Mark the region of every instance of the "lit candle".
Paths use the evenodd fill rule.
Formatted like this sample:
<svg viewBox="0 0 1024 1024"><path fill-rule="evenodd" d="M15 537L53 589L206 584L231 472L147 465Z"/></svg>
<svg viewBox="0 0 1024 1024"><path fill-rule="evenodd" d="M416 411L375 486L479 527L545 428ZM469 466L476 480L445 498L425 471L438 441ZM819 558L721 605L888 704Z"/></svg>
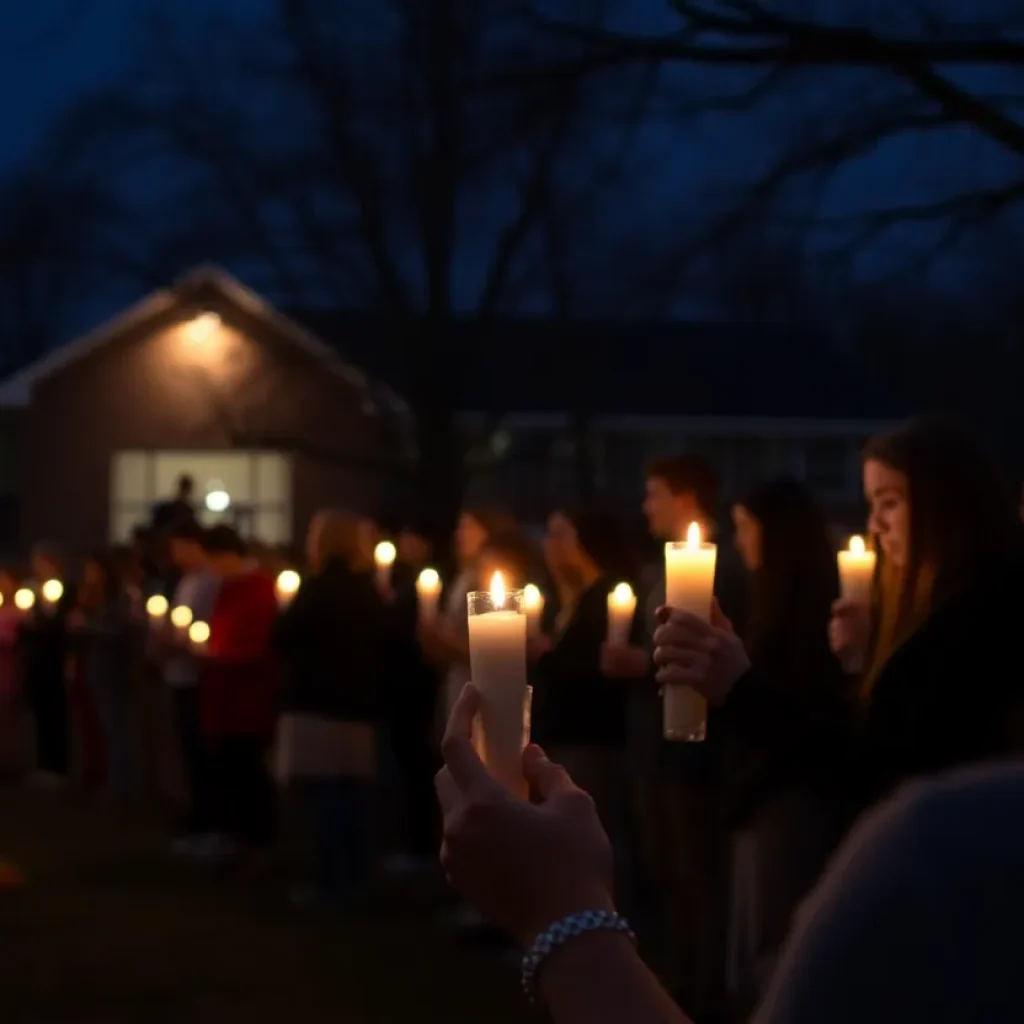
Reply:
<svg viewBox="0 0 1024 1024"><path fill-rule="evenodd" d="M157 594L151 596L146 603L146 610L151 626L155 628L160 627L164 624L169 610L169 603L163 595Z"/></svg>
<svg viewBox="0 0 1024 1024"><path fill-rule="evenodd" d="M630 585L625 582L621 582L609 593L607 605L608 615L608 626L607 641L609 645L619 647L627 646L636 608L637 599Z"/></svg>
<svg viewBox="0 0 1024 1024"><path fill-rule="evenodd" d="M275 587L279 608L286 608L294 598L301 584L301 578L298 572L289 569L281 572L277 578Z"/></svg>
<svg viewBox="0 0 1024 1024"><path fill-rule="evenodd" d="M210 635L210 628L207 623L200 621L194 621L188 628L188 637L192 651L196 654L207 654Z"/></svg>
<svg viewBox="0 0 1024 1024"><path fill-rule="evenodd" d="M188 630L193 621L193 614L190 608L184 605L180 605L173 608L170 613L170 619L171 623L174 628L174 638L177 642L182 643L188 638Z"/></svg>
<svg viewBox="0 0 1024 1024"><path fill-rule="evenodd" d="M702 542L700 526L693 522L688 529L686 541L669 543L665 547L666 569L666 602L669 607L685 611L706 621L710 621L717 553L716 545ZM664 688L663 724L664 738L675 741L700 742L705 739L707 710L705 699L691 687L683 685L671 685Z"/></svg>
<svg viewBox="0 0 1024 1024"><path fill-rule="evenodd" d="M843 599L864 606L869 606L871 602L871 595L877 557L875 550L868 550L863 537L854 535L850 540L848 550L838 552L838 565Z"/></svg>
<svg viewBox="0 0 1024 1024"><path fill-rule="evenodd" d="M43 583L41 590L41 594L46 610L50 610L54 609L64 594L64 588L62 583L56 579L50 579Z"/></svg>
<svg viewBox="0 0 1024 1024"><path fill-rule="evenodd" d="M528 794L522 770L524 711L528 693L526 648L527 628L523 590L507 591L500 573L495 573L490 591L478 591L468 594L468 616L471 677L481 696L479 724L475 734L481 758L498 781L511 791L525 798Z"/></svg>
<svg viewBox="0 0 1024 1024"><path fill-rule="evenodd" d="M35 593L29 588L22 588L17 590L14 596L14 602L15 606L19 611L26 612L32 609L35 603Z"/></svg>
<svg viewBox="0 0 1024 1024"><path fill-rule="evenodd" d="M434 568L424 568L418 577L416 585L418 612L421 623L431 623L437 619L441 586L440 576Z"/></svg>
<svg viewBox="0 0 1024 1024"><path fill-rule="evenodd" d="M391 581L391 571L396 558L397 552L395 545L389 541L383 541L377 544L374 553L374 558L377 570L378 580L381 586L386 589L390 587Z"/></svg>
<svg viewBox="0 0 1024 1024"><path fill-rule="evenodd" d="M541 633L541 623L545 601L543 594L538 587L532 584L527 584L523 590L523 604L527 619L527 626L528 634L532 637L539 637Z"/></svg>

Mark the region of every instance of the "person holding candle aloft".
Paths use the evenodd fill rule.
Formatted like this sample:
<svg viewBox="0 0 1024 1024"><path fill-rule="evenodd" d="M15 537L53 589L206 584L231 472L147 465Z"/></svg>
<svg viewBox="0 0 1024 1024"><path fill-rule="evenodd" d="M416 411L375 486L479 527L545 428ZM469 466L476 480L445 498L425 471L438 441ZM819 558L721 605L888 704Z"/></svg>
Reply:
<svg viewBox="0 0 1024 1024"><path fill-rule="evenodd" d="M45 788L59 785L67 780L70 757L69 721L66 686L67 650L66 616L75 603L74 587L65 586L61 597L55 606L40 600L40 592L46 582L64 578L63 561L53 545L39 544L33 551L31 561L31 585L37 599L21 620L20 643L25 690L34 720L37 771L33 779Z"/></svg>
<svg viewBox="0 0 1024 1024"><path fill-rule="evenodd" d="M863 479L870 510L868 530L880 540L880 602L874 611L873 642L855 706L844 723L793 701L792 695L758 676L740 642L724 620L709 624L664 608L655 657L661 680L685 681L701 690L733 730L752 736L791 729L794 716L805 716L807 732L818 732L842 758L844 770L833 778L833 802L843 810L845 824L905 779L1024 750L1024 679L1006 668L1020 660L1016 632L1024 613L1024 533L1002 474L979 437L955 421L921 418L871 441L864 452ZM840 604L836 618L845 618Z"/></svg>
<svg viewBox="0 0 1024 1024"><path fill-rule="evenodd" d="M550 639L535 649L531 739L545 747L595 800L601 819L619 851L622 869L628 865L628 853L620 848L626 835L624 770L626 682L603 675L600 665L602 648L608 633L608 594L619 579L636 579L638 571L619 523L610 515L595 511L555 512L549 516L544 544L545 561L561 598ZM626 642L643 643L643 617L634 615L628 627Z"/></svg>
<svg viewBox="0 0 1024 1024"><path fill-rule="evenodd" d="M309 571L293 601L281 613L273 628L273 644L285 670L276 760L279 780L294 787L307 804L314 830L315 854L312 889L295 894L298 902L323 905L355 899L363 895L370 876L370 805L372 784L377 774L375 725L381 719L383 670L392 641L387 613L354 515L327 509L314 516L307 535L306 551Z"/></svg>
<svg viewBox="0 0 1024 1024"><path fill-rule="evenodd" d="M642 916L637 923L654 949L674 990L702 1012L718 1013L724 1000L725 933L727 917L724 838L719 821L718 792L720 754L714 707L709 712L705 742L667 742L664 738L664 709L651 658L656 609L664 603L666 591L665 560L661 556L648 574L644 605L647 645L623 648L605 645L601 670L609 676L631 680L627 701L627 767L635 849L633 860L640 875L635 887L647 896L649 922ZM655 461L648 467L643 511L652 537L661 542L683 542L695 522L702 542L716 543L715 514L718 488L713 468L699 456L687 455ZM746 581L729 546L718 544L712 588L736 620L742 620Z"/></svg>
<svg viewBox="0 0 1024 1024"><path fill-rule="evenodd" d="M731 843L730 991L737 1017L745 1015L759 996L789 927L793 911L817 878L834 841L836 826L828 797L834 785L835 763L827 732L808 731L806 725L820 715L842 724L849 705L849 685L838 661L829 648L827 630L833 603L839 591L837 565L825 513L807 486L795 480L779 480L755 487L732 511L736 547L751 578L751 613L744 635L744 646L758 675L789 695L802 712L786 722L787 728L757 733L731 732L725 719L722 807Z"/></svg>

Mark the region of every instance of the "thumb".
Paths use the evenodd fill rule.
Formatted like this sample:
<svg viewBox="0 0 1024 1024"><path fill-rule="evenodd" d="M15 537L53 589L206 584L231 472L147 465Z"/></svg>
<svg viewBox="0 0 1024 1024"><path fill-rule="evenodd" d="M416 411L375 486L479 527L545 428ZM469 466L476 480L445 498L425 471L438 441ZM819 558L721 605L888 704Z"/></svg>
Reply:
<svg viewBox="0 0 1024 1024"><path fill-rule="evenodd" d="M531 743L523 752L523 769L525 778L532 792L536 793L542 800L547 801L560 794L577 788L566 770L548 759L544 751L537 745Z"/></svg>

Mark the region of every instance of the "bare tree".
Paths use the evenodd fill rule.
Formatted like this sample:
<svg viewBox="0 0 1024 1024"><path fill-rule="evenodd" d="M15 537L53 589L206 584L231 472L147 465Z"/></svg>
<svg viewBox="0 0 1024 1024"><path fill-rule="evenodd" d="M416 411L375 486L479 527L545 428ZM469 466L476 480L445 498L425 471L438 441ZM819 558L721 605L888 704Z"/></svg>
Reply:
<svg viewBox="0 0 1024 1024"><path fill-rule="evenodd" d="M65 128L72 160L118 195L136 197L135 207L107 235L120 266L135 262L147 276L163 252L180 252L179 235L238 255L232 262L284 306L352 306L376 312L385 326L371 353L346 345L348 355L374 369L398 367L417 425L420 494L442 522L450 518L461 488L463 445L456 416L497 320L511 311L558 307L562 278L549 272L549 227L556 213L561 234L573 234L574 280L593 275L584 257L602 250L600 224L626 191L636 135L651 94L652 78L644 69L622 68L598 79L563 85L539 77L515 89L489 90L480 85L498 69L539 67L551 59L550 43L513 0L369 0L339 12L308 0L277 0L270 15L234 21L211 15L200 33L190 24L187 38L165 21L151 35L139 75L74 111ZM602 24L609 2L576 0L572 10L582 24ZM640 238L645 226L634 222L627 229Z"/></svg>

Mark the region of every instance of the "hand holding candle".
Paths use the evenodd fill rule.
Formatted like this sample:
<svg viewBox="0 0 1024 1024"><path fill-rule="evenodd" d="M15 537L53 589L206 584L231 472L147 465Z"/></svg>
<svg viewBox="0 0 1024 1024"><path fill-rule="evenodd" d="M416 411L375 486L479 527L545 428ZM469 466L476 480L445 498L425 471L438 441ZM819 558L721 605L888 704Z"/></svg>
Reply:
<svg viewBox="0 0 1024 1024"><path fill-rule="evenodd" d="M627 647L636 607L637 599L629 583L621 582L608 594L608 623L607 642L610 646L619 647Z"/></svg>
<svg viewBox="0 0 1024 1024"><path fill-rule="evenodd" d="M15 592L14 599L14 603L16 608L23 613L31 610L35 604L35 595L30 588L22 587Z"/></svg>
<svg viewBox="0 0 1024 1024"><path fill-rule="evenodd" d="M284 609L292 602L302 582L299 573L290 569L281 572L276 579L275 590L279 608Z"/></svg>
<svg viewBox="0 0 1024 1024"><path fill-rule="evenodd" d="M168 614L169 608L169 604L166 598L160 594L155 594L148 598L146 605L146 610L149 621L152 627L156 628L162 626Z"/></svg>
<svg viewBox="0 0 1024 1024"><path fill-rule="evenodd" d="M510 791L524 798L528 795L522 772L523 728L526 703L528 699L526 646L527 628L523 591L506 591L501 574L495 572L490 591L478 591L468 594L468 614L471 678L480 695L479 727L476 733L481 758L492 774Z"/></svg>
<svg viewBox="0 0 1024 1024"><path fill-rule="evenodd" d="M713 598L717 551L716 545L703 542L699 525L693 522L688 529L686 541L665 544L666 572L666 602L669 607L683 610L706 621L710 621ZM701 742L706 738L707 705L705 699L691 687L683 685L669 685L664 688L663 725L665 739L674 741Z"/></svg>
<svg viewBox="0 0 1024 1024"><path fill-rule="evenodd" d="M200 621L193 621L188 629L188 638L192 652L197 655L204 655L208 653L208 649L210 634L210 628L207 623Z"/></svg>
<svg viewBox="0 0 1024 1024"><path fill-rule="evenodd" d="M172 638L176 643L184 645L188 638L188 631L193 619L193 614L190 608L182 604L173 608L170 613L170 621L173 628Z"/></svg>
<svg viewBox="0 0 1024 1024"><path fill-rule="evenodd" d="M376 567L378 583L382 590L386 592L390 590L392 568L397 556L397 549L391 541L382 541L375 546L374 559Z"/></svg>
<svg viewBox="0 0 1024 1024"><path fill-rule="evenodd" d="M871 595L877 560L876 552L867 548L863 537L853 535L850 539L848 550L838 552L838 566L840 577L842 598L846 601L868 607L871 602Z"/></svg>
<svg viewBox="0 0 1024 1024"><path fill-rule="evenodd" d="M423 625L431 624L437 619L441 586L440 576L434 568L425 568L419 575L416 583L417 601L419 622Z"/></svg>
<svg viewBox="0 0 1024 1024"><path fill-rule="evenodd" d="M54 610L64 594L64 586L58 579L50 579L43 583L41 590L42 604L45 610L50 611Z"/></svg>

